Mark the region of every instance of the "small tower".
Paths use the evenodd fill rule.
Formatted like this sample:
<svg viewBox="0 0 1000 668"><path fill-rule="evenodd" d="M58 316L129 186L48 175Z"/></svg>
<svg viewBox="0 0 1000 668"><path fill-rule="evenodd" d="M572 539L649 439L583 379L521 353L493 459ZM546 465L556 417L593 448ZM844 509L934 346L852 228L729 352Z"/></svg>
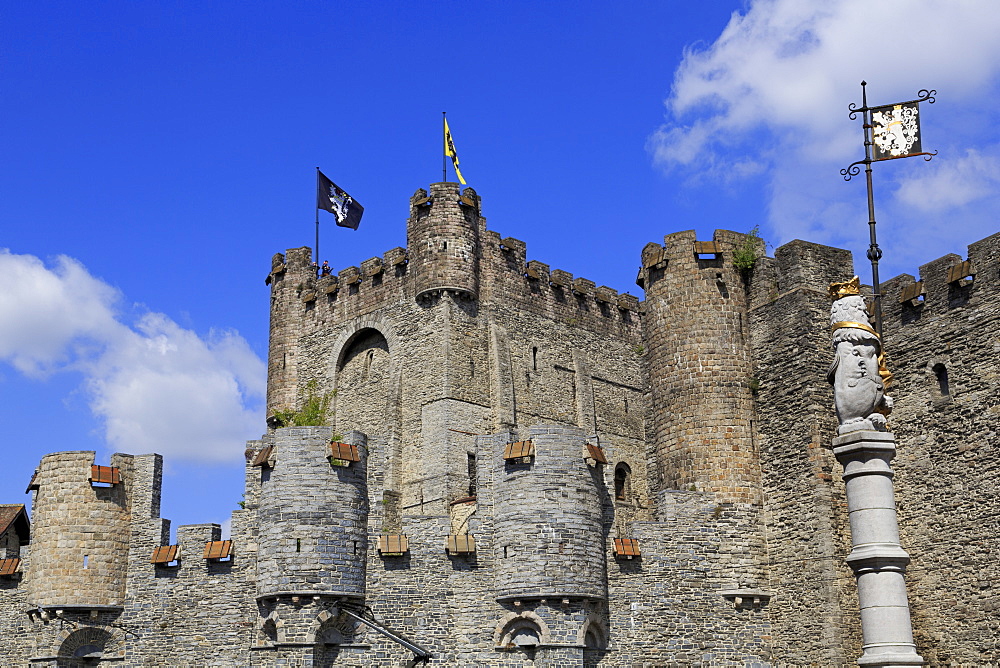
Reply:
<svg viewBox="0 0 1000 668"><path fill-rule="evenodd" d="M502 602L525 599L576 599L603 600L607 597L601 493L599 487L600 473L589 467L584 458L585 438L582 430L575 427L553 426L535 426L530 429L530 439L533 452L529 463L503 460L503 447L494 447L496 491L496 539L497 549L496 586L497 600Z"/></svg>
<svg viewBox="0 0 1000 668"><path fill-rule="evenodd" d="M60 606L97 609L123 607L129 555L130 511L129 479L132 473L132 455L114 454L110 466L94 466L95 451L77 451L50 454L43 457L31 485L36 491L33 504L32 550L29 577L29 604L43 608Z"/></svg>
<svg viewBox="0 0 1000 668"><path fill-rule="evenodd" d="M313 595L323 593L342 597L363 598L365 589L365 570L368 512L366 438L358 432L347 434L346 441L357 454L358 461L336 459L331 464L330 427L294 427L275 430L273 456L275 466L262 469L259 515L261 529L258 559L258 592L261 596L291 593Z"/></svg>
<svg viewBox="0 0 1000 668"><path fill-rule="evenodd" d="M359 604L364 600L368 538L367 441L361 432L349 432L342 443L331 444L331 429L327 427L293 427L277 429L274 433L270 463L262 468L258 513L260 533L257 561L257 594L261 615L259 630L264 636L305 645L344 642L354 631L348 626L327 630L327 622L337 616L337 606L345 602Z"/></svg>
<svg viewBox="0 0 1000 668"><path fill-rule="evenodd" d="M733 232L718 230L712 242L697 242L694 230L666 235L663 247L652 243L643 249L640 279L646 292L646 315L643 329L648 351L653 417L653 433L659 489L711 492L722 502L751 503L759 500L759 476L752 438L753 402L750 385L752 370L748 341L745 278L733 263L734 250L750 243L757 252L760 240Z"/></svg>
<svg viewBox="0 0 1000 668"><path fill-rule="evenodd" d="M416 299L445 290L476 300L479 294L480 236L485 223L479 215L480 199L473 189L467 187L460 196L458 183L443 182L432 184L430 194L420 188L410 199L410 216L407 223L409 270L414 275Z"/></svg>
<svg viewBox="0 0 1000 668"><path fill-rule="evenodd" d="M495 535L495 598L507 612L495 629L496 645L532 651L537 647L562 642L558 638L573 639L572 645L582 645L580 639L587 637L587 647L601 647L605 641L603 617L608 597L602 498L606 496L600 464L588 465L584 455L586 441L583 430L575 427L548 425L529 428L529 441L507 445L505 436L496 437L493 448ZM559 659L583 665L584 647L560 647ZM511 446L521 446L516 454Z"/></svg>

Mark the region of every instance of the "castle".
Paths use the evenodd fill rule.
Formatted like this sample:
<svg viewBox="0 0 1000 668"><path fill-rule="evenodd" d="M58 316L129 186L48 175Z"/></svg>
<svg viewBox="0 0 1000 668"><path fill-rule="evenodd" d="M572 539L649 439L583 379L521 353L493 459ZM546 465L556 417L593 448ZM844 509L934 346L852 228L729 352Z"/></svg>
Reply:
<svg viewBox="0 0 1000 668"><path fill-rule="evenodd" d="M105 466L90 452L55 452L23 476L32 495L30 523L24 505L0 505L0 666L484 666L853 665L862 650L855 580L844 562L851 541L842 472L829 449L837 424L825 375L831 359L828 285L854 275L850 252L801 241L789 242L767 258L757 237L719 230L710 241L679 231L641 249L641 300L527 258L525 243L487 229L477 192L445 181L411 197L407 246L319 278L307 247L275 255L269 269L270 316L266 435L247 446L245 508L233 512L230 540L213 524L180 526L176 545L159 510L161 456L115 454ZM899 442L894 468L902 545L913 559L906 576L917 651L934 666L1000 663L997 472L1000 467L1000 233L969 246L968 258L948 255L883 284L885 343L895 380L890 426ZM317 397L330 397L325 426L280 426L284 417Z"/></svg>

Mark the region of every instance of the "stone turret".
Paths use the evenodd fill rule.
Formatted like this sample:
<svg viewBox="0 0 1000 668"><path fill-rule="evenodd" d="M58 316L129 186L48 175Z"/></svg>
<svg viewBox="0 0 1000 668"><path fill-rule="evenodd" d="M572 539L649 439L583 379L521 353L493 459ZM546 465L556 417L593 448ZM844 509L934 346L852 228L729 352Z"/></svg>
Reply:
<svg viewBox="0 0 1000 668"><path fill-rule="evenodd" d="M95 451L77 451L50 454L43 457L32 484L36 491L33 505L32 558L29 579L29 604L39 607L115 608L123 606L129 555L130 517L130 492L133 456L121 454L113 455L110 467L94 468Z"/></svg>
<svg viewBox="0 0 1000 668"><path fill-rule="evenodd" d="M275 465L263 467L260 495L259 517L261 530L258 557L258 597L330 595L340 597L363 598L365 590L365 572L368 511L366 438L358 432L350 432L344 440L355 447L359 460L342 466L330 463L330 427L294 427L275 430L272 456Z"/></svg>
<svg viewBox="0 0 1000 668"><path fill-rule="evenodd" d="M537 598L570 599L605 599L607 595L601 508L600 473L588 466L584 459L585 437L580 429L571 427L540 426L529 429L534 453L531 463L507 462L501 457L504 448L495 448L496 474L496 540L498 555L496 574L496 598L500 601Z"/></svg>
<svg viewBox="0 0 1000 668"><path fill-rule="evenodd" d="M750 382L752 371L747 335L747 303L744 278L733 262L734 251L745 246L755 251L762 251L756 238L720 229L711 242L697 242L694 230L666 235L664 245L649 244L643 249L640 279L646 292L646 317L643 328L649 356L654 443L660 488L713 492L721 502L753 502L759 500L759 474L753 446L751 427L753 409Z"/></svg>
<svg viewBox="0 0 1000 668"><path fill-rule="evenodd" d="M479 214L481 201L473 189L467 187L460 195L458 183L443 182L432 184L430 194L420 188L411 198L407 229L409 256L409 270L414 275L416 299L445 290L476 300L479 295L480 239L485 224Z"/></svg>

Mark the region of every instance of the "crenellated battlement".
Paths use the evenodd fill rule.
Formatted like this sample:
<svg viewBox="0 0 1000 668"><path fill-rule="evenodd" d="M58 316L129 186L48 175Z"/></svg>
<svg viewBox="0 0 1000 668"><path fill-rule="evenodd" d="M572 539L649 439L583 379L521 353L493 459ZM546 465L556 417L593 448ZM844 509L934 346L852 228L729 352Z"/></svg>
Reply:
<svg viewBox="0 0 1000 668"><path fill-rule="evenodd" d="M634 329L638 328L641 303L638 297L593 282L535 260L526 260L527 247L523 241L483 228L479 249L489 293L488 303L499 304L508 300L511 306L559 318L571 325L604 332L610 326ZM419 298L431 291L416 278L420 264L414 261L412 249L397 247L354 266L338 269L331 266L329 275L318 275L309 246L275 254L265 281L271 288L273 298L284 302L283 317L327 320L327 314L341 320L360 316L396 302L400 298ZM428 215L437 196L438 206L447 206L440 191L449 196L457 194L446 188L440 188L429 196L425 190L419 189L411 199L411 228ZM479 213L481 199L467 187L456 205L463 211ZM447 243L435 237L437 245ZM307 326L306 320L296 326Z"/></svg>
<svg viewBox="0 0 1000 668"><path fill-rule="evenodd" d="M487 229L483 246L484 256L491 271L491 295L495 303L508 302L511 307L555 318L574 326L596 331L639 331L641 307L638 297L605 286L597 286L595 282L560 269L551 269L548 264L535 260L527 260L527 246L525 242L511 237L502 238L499 233Z"/></svg>
<svg viewBox="0 0 1000 668"><path fill-rule="evenodd" d="M928 318L939 315L947 315L962 307L1000 300L1000 232L969 245L966 259L954 254L948 254L919 266L919 278L909 274L901 274L882 283L883 309L887 329L918 327Z"/></svg>
<svg viewBox="0 0 1000 668"><path fill-rule="evenodd" d="M638 277L643 299L531 258L526 242L488 229L477 192L443 181L410 197L406 244L346 267L317 268L309 246L274 254L265 280L271 297L266 433L245 445L245 498L231 516L231 535L218 523L181 526L172 541L169 521L159 517L162 461L158 455L114 455L107 467L90 452L47 455L33 479L32 526L0 527L0 664L52 665L78 659L164 665L403 665L424 646L440 665L519 665L525 661L564 666L739 664L847 665L862 649L852 579L843 577L853 514L828 446L837 423L826 373L830 360L828 285L854 275L851 252L795 239L766 256L761 238L727 230L674 232L640 250ZM999 233L970 245L968 256L946 255L883 283L886 348L894 375L892 427L900 445L894 466L905 548L920 565L911 581L916 644L930 663L994 661L1000 654L985 645L1000 569L992 553L996 499L1000 245ZM383 636L350 615L385 626Z"/></svg>

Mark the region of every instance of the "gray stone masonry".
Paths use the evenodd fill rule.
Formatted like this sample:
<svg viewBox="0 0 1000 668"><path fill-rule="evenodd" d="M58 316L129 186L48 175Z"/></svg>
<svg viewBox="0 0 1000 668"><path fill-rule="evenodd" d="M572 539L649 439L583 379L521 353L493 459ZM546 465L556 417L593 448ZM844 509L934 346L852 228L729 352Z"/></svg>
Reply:
<svg viewBox="0 0 1000 668"><path fill-rule="evenodd" d="M258 511L257 589L258 599L282 595L310 597L318 595L363 599L365 591L365 557L368 546L368 522L367 455L365 437L357 432L349 432L342 441L356 446L361 460L344 465L330 464L331 429L327 427L291 427L276 430L274 441L274 466L261 466L261 487Z"/></svg>
<svg viewBox="0 0 1000 668"><path fill-rule="evenodd" d="M589 467L582 455L586 440L581 429L561 427L531 427L526 435L533 441L535 455L529 464L503 460L504 443L497 443L493 449L494 481L494 500L496 555L496 598L501 602L530 599L591 599L603 602L606 598L605 539L601 508L608 496L600 466Z"/></svg>
<svg viewBox="0 0 1000 668"><path fill-rule="evenodd" d="M857 582L864 644L862 656L857 660L860 665L887 667L924 665L924 661L915 651L904 577L909 557L900 546L890 463L895 453L895 439L890 432L856 431L834 438L834 453L844 470L853 548L846 560L854 572Z"/></svg>
<svg viewBox="0 0 1000 668"><path fill-rule="evenodd" d="M863 653L857 584L844 560L852 550L848 501L833 450L833 395L825 378L830 359L828 284L852 277L850 252L794 240L743 272L733 262L738 251L764 252L757 238L719 229L707 242L680 231L644 248L640 260L645 302L531 258L527 244L488 229L477 192L440 182L413 194L406 223L408 244L318 278L309 247L278 252L267 267L270 319L266 433L245 445L245 500L231 515L232 556L222 561L204 558L205 543L221 539L218 524L178 527L178 561L154 566L151 552L170 542L170 521L159 516L163 461L154 454L112 456L122 482L105 488L87 482L94 452L57 453L41 459L31 506L31 533L14 576L0 576L0 667L82 666L79 654L122 668L162 666L387 667L405 665L413 654L343 612L367 607L380 623L432 652L431 666L524 668L706 666L850 666ZM885 344L893 374L896 491L900 545L912 558L907 575L915 652L934 665L1000 665L997 606L1000 454L1000 234L971 245L967 259L949 255L920 267L921 286L906 274L884 284ZM310 394L331 398L324 427L279 427L277 413L299 410ZM360 461L341 468L326 460L330 437L357 445ZM506 444L531 439L536 456L528 463L504 462ZM378 552L384 534L408 538L403 555ZM453 534L475 543L474 551L456 555L445 548ZM617 554L615 540L635 540L639 555ZM600 446L607 463L586 462L587 444ZM8 472L28 484L32 471Z"/></svg>

